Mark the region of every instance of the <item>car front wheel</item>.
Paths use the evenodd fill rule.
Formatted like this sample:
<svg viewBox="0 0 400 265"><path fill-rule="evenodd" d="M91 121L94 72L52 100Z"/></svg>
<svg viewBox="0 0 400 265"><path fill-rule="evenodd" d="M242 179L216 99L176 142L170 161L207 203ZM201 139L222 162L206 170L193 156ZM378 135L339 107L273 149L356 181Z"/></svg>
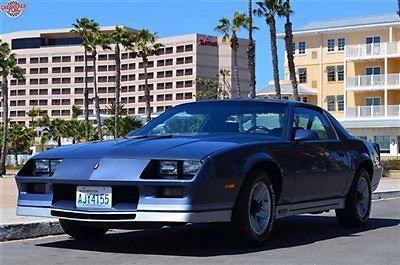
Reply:
<svg viewBox="0 0 400 265"><path fill-rule="evenodd" d="M346 199L345 205L345 209L340 209L336 210L336 216L338 221L342 226L349 227L359 227L364 226L367 222L369 218L371 207L371 189L370 180L368 172L364 169L360 169L356 174L353 182L349 192Z"/></svg>
<svg viewBox="0 0 400 265"><path fill-rule="evenodd" d="M70 235L71 237L79 239L90 238L98 238L102 236L106 233L108 229L99 227L95 227L86 225L76 221L64 220L60 219L60 224L66 234Z"/></svg>
<svg viewBox="0 0 400 265"><path fill-rule="evenodd" d="M230 226L230 234L237 245L242 246L255 246L264 243L270 235L274 223L276 210L275 201L275 195L273 186L270 180L264 171L260 169L257 169L250 173L244 182L238 196L232 215L232 220Z"/></svg>

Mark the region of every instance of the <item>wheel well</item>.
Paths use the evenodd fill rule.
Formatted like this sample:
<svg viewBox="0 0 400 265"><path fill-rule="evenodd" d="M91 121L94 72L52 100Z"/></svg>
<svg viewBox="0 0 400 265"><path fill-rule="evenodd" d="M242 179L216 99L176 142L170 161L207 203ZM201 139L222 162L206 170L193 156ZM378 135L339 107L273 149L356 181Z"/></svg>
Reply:
<svg viewBox="0 0 400 265"><path fill-rule="evenodd" d="M262 169L268 176L273 185L276 197L276 201L278 202L280 198L282 189L282 174L280 169L278 165L277 165L273 162L268 161L264 161L258 163L254 165L248 173L249 175L251 171L252 171L256 169Z"/></svg>
<svg viewBox="0 0 400 265"><path fill-rule="evenodd" d="M361 168L365 169L368 173L369 177L372 178L373 174L373 166L371 161L370 160L366 160L362 162L358 167L356 172L358 172Z"/></svg>

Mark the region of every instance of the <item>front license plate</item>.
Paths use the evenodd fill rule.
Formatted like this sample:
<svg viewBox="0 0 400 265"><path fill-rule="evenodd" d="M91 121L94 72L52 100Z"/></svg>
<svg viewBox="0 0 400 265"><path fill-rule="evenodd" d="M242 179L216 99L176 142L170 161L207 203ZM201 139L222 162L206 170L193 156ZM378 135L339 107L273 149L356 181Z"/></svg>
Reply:
<svg viewBox="0 0 400 265"><path fill-rule="evenodd" d="M76 193L76 208L112 208L112 191L111 187L89 186L78 186Z"/></svg>

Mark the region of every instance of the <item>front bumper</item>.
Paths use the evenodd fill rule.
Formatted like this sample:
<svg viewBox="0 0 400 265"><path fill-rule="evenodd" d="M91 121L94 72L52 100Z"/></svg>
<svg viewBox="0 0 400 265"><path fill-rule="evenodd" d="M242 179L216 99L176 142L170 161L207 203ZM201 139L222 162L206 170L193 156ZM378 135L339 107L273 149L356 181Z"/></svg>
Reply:
<svg viewBox="0 0 400 265"><path fill-rule="evenodd" d="M215 178L212 162L206 161L194 179L173 181L167 180L141 179L140 176L149 161L145 160L125 159L103 159L64 159L54 175L50 177L25 176L17 175L17 182L19 190L17 214L25 216L36 216L85 221L106 222L186 222L195 223L226 222L231 220L231 213L238 190L224 188L225 183L235 183L237 187L239 179L229 179ZM76 208L75 203L75 190L77 185L90 186L105 186L115 188L119 190L113 198L113 204L111 209L103 210ZM159 189L167 186L180 187L184 190L181 197L164 197L159 194ZM36 193L29 187L36 184L45 185L43 192ZM101 164L97 169L93 169L96 164ZM126 196L130 196L127 200Z"/></svg>
<svg viewBox="0 0 400 265"><path fill-rule="evenodd" d="M231 219L231 210L200 211L196 212L182 211L132 211L128 212L114 211L97 211L99 212L92 211L70 210L60 209L45 207L23 206L17 206L17 215L28 216L46 217L79 221L94 222L158 222L201 223L224 222L229 222Z"/></svg>

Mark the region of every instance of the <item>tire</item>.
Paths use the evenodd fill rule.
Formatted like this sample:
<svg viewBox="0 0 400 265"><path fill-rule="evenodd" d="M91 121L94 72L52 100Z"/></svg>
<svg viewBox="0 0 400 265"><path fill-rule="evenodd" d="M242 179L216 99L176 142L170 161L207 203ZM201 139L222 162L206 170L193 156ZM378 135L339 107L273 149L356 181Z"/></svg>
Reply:
<svg viewBox="0 0 400 265"><path fill-rule="evenodd" d="M60 224L65 233L72 237L77 239L94 238L98 238L102 236L106 233L108 229L100 227L95 227L86 225L81 223L81 222L65 220L60 219Z"/></svg>
<svg viewBox="0 0 400 265"><path fill-rule="evenodd" d="M228 226L228 232L234 244L241 247L252 247L262 245L268 239L274 224L276 213L275 195L273 185L264 171L260 169L256 169L250 173L244 182L238 195L232 214L231 222ZM258 195L265 194L258 201L254 198Z"/></svg>
<svg viewBox="0 0 400 265"><path fill-rule="evenodd" d="M357 172L354 178L352 185L348 194L346 198L345 208L336 210L336 216L339 224L345 227L361 227L365 226L369 218L371 209L371 192L370 177L368 173L365 169L361 168Z"/></svg>

